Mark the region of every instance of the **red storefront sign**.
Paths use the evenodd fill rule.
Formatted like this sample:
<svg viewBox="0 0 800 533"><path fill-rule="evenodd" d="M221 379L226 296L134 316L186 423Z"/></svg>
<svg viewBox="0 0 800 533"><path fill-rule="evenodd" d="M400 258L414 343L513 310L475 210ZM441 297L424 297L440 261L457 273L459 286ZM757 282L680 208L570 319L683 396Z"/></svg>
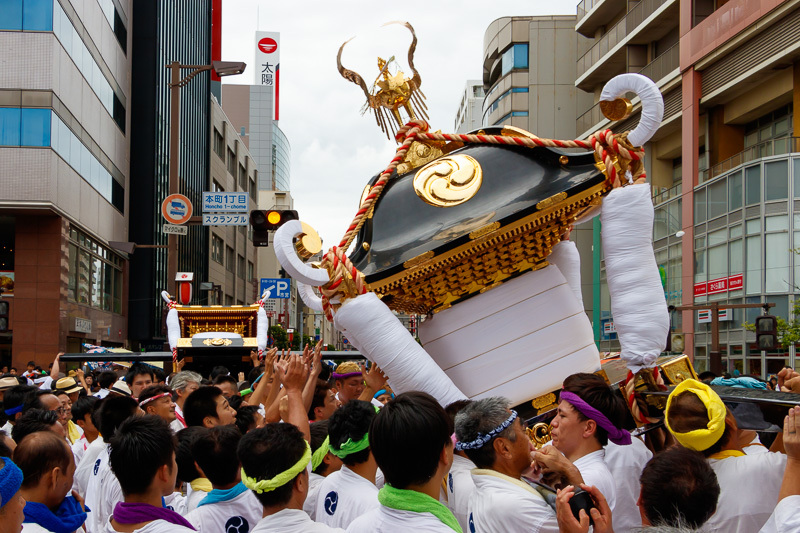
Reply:
<svg viewBox="0 0 800 533"><path fill-rule="evenodd" d="M706 282L698 283L694 284L694 297L704 296L710 294L717 294L725 292L739 290L743 288L743 274L738 274L736 275L724 278L720 278Z"/></svg>

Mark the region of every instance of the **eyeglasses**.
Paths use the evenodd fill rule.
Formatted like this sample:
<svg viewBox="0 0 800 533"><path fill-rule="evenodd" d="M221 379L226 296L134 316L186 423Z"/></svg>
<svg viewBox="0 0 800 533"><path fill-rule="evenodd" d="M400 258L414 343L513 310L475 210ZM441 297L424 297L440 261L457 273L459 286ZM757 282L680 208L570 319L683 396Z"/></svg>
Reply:
<svg viewBox="0 0 800 533"><path fill-rule="evenodd" d="M63 415L68 413L69 411L69 409L64 407L60 407L55 410L59 415Z"/></svg>

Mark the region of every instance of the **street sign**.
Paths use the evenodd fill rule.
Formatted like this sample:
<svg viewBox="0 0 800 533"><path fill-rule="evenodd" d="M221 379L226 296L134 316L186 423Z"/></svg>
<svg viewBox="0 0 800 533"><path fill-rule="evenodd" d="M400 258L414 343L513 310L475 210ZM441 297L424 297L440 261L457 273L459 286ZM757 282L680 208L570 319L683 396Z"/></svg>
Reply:
<svg viewBox="0 0 800 533"><path fill-rule="evenodd" d="M272 316L271 313L273 314L278 311L278 299L266 299L263 306L268 315L268 316Z"/></svg>
<svg viewBox="0 0 800 533"><path fill-rule="evenodd" d="M178 225L183 224L191 218L193 209L190 201L186 196L178 194L173 194L166 197L162 203L161 208L162 215L168 223Z"/></svg>
<svg viewBox="0 0 800 533"><path fill-rule="evenodd" d="M290 278L260 278L260 287L259 294L263 294L266 289L271 291L270 297L273 298L286 299L290 298Z"/></svg>
<svg viewBox="0 0 800 533"><path fill-rule="evenodd" d="M697 310L698 323L712 323L712 314L710 309ZM718 311L719 321L732 321L733 319L732 313L730 309L721 309Z"/></svg>
<svg viewBox="0 0 800 533"><path fill-rule="evenodd" d="M249 210L248 193L202 192L202 212L224 212L229 213L236 212L247 213Z"/></svg>
<svg viewBox="0 0 800 533"><path fill-rule="evenodd" d="M223 214L225 213L213 214L203 213L202 218L202 225L207 226L247 226L249 222L248 214Z"/></svg>
<svg viewBox="0 0 800 533"><path fill-rule="evenodd" d="M162 233L165 234L184 235L184 236L188 234L188 228L187 226L168 224L164 224L162 227Z"/></svg>

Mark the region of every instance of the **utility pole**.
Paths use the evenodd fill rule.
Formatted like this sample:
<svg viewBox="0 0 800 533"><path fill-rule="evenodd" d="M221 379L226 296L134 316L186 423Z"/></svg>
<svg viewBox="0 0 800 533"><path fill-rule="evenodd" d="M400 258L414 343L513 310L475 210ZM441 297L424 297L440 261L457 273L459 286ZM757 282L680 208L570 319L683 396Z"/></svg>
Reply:
<svg viewBox="0 0 800 533"><path fill-rule="evenodd" d="M766 312L770 308L774 307L775 303L733 304L729 304L717 302L711 302L704 304L673 306L669 306L670 310L682 311L689 310L701 310L710 309L712 314L711 327L712 343L711 350L709 354L710 367L710 371L719 376L722 372L721 354L719 344L719 310L724 309L736 309L763 308Z"/></svg>

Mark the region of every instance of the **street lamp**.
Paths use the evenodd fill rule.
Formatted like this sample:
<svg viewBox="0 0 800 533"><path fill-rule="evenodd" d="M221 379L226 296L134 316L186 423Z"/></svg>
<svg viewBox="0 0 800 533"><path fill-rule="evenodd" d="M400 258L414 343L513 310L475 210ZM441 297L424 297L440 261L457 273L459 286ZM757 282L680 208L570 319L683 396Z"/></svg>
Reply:
<svg viewBox="0 0 800 533"><path fill-rule="evenodd" d="M215 61L208 65L183 65L176 60L165 66L172 71L169 86L171 93L170 136L169 191L170 195L179 193L179 145L180 125L179 121L180 111L180 88L186 85L201 72L213 70L220 76L238 75L244 72L246 64L242 62ZM175 278L177 271L177 235L169 233L167 248L167 275L168 283ZM181 79L181 69L193 69L188 75Z"/></svg>

